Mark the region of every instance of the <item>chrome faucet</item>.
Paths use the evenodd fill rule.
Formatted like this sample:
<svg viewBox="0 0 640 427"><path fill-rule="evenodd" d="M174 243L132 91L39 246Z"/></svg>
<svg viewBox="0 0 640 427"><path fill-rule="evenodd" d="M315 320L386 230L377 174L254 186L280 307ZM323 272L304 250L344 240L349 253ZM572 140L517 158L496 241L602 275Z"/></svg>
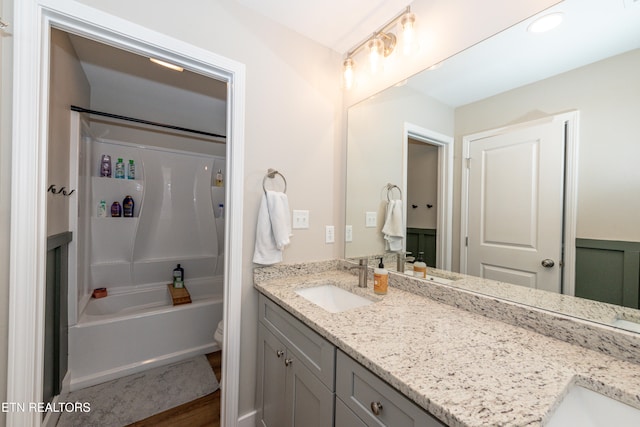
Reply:
<svg viewBox="0 0 640 427"><path fill-rule="evenodd" d="M401 251L397 253L397 263L396 270L397 272L402 274L405 270L406 259L407 255L411 254L411 252L403 252Z"/></svg>
<svg viewBox="0 0 640 427"><path fill-rule="evenodd" d="M368 266L368 258L360 258L359 261L358 267L352 267L349 269L358 269L358 286L362 288L367 288Z"/></svg>

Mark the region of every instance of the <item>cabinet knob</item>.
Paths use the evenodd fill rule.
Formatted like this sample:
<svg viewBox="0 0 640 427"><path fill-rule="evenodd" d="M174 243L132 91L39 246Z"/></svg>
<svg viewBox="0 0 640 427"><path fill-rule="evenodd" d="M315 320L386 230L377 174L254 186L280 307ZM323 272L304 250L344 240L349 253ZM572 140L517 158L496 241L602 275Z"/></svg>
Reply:
<svg viewBox="0 0 640 427"><path fill-rule="evenodd" d="M285 361L285 366L289 366L293 363L293 359L286 358Z"/></svg>
<svg viewBox="0 0 640 427"><path fill-rule="evenodd" d="M284 355L284 351L280 350L277 350L276 353L277 357L279 358Z"/></svg>
<svg viewBox="0 0 640 427"><path fill-rule="evenodd" d="M374 415L378 416L381 412L383 409L383 405L380 403L382 402L371 402L371 409Z"/></svg>

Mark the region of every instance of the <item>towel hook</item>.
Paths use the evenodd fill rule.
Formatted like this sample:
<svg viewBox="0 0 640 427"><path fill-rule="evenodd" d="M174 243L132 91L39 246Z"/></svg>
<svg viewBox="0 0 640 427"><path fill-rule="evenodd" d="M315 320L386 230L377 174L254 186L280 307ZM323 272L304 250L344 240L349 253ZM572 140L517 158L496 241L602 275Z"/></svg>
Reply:
<svg viewBox="0 0 640 427"><path fill-rule="evenodd" d="M264 191L266 195L266 186L265 186L267 178L273 179L277 175L279 175L282 179L284 183L284 188L283 193L286 193L287 187L287 182L285 177L278 171L271 168L269 168L267 172L267 173L263 179L263 183L262 183Z"/></svg>
<svg viewBox="0 0 640 427"><path fill-rule="evenodd" d="M391 201L391 194L394 188L397 189L400 195L399 199L397 200L402 200L402 190L398 186L394 184L388 183L386 187L387 187L387 200L390 201Z"/></svg>

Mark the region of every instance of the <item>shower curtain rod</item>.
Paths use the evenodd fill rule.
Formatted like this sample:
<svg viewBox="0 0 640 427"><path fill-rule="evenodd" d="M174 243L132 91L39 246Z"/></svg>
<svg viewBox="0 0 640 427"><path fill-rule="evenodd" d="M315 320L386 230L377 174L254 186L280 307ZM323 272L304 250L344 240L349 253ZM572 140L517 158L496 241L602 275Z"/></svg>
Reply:
<svg viewBox="0 0 640 427"><path fill-rule="evenodd" d="M186 132L226 139L226 136L208 132L202 131L181 127L160 123L125 116L102 112L72 105L71 105L70 109L77 112L81 112L127 121L154 126L161 127Z"/></svg>

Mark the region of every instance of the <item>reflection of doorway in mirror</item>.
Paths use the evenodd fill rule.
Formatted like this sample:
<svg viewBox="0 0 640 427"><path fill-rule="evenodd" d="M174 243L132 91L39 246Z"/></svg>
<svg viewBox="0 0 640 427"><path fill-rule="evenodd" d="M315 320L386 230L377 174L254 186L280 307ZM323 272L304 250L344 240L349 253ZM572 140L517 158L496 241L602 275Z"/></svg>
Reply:
<svg viewBox="0 0 640 427"><path fill-rule="evenodd" d="M408 191L405 203L405 210L407 229L406 250L412 252L411 256L417 256L417 252L425 252L425 260L428 265L444 270L451 270L452 246L453 184L453 138L425 128L405 122L404 127L403 162L403 186ZM417 147L423 150L431 148L433 152L428 155L414 151ZM416 192L416 186L423 186L430 188L422 192ZM415 184L409 184L410 174ZM411 159L413 154L417 158ZM425 159L433 156L431 160Z"/></svg>
<svg viewBox="0 0 640 427"><path fill-rule="evenodd" d="M438 161L438 146L409 137L408 141L407 158L407 237L406 250L416 257L420 251L424 253L424 261L431 267L435 267L437 259L436 250L437 220Z"/></svg>

